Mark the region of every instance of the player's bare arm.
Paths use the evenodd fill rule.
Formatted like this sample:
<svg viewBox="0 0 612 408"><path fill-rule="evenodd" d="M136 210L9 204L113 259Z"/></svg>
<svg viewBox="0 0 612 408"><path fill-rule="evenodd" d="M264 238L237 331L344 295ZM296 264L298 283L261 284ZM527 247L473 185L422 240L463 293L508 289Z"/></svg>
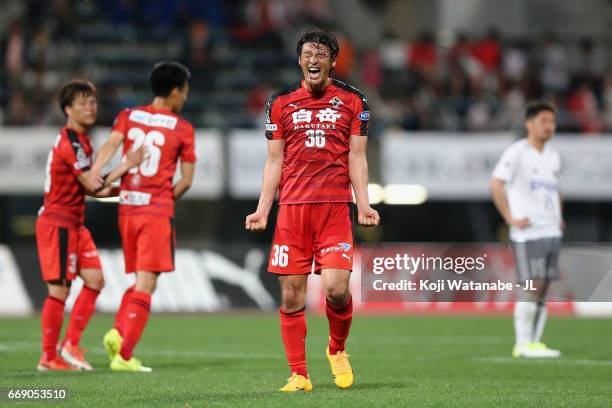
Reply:
<svg viewBox="0 0 612 408"><path fill-rule="evenodd" d="M513 226L521 229L528 228L531 224L528 218L516 219L513 218L510 212L505 189L505 181L494 177L490 181L490 187L493 201L498 211L508 226Z"/></svg>
<svg viewBox="0 0 612 408"><path fill-rule="evenodd" d="M193 163L181 162L180 169L181 167L181 178L174 186L173 194L176 201L178 199L188 191L192 184L193 179L195 170L195 164Z"/></svg>
<svg viewBox="0 0 612 408"><path fill-rule="evenodd" d="M143 145L135 151L129 151L126 155L125 160L108 174L103 177L104 183L101 188L93 193L87 193L97 198L108 197L114 197L119 195L119 188L111 185L112 183L120 178L128 171L132 168L139 165L147 156L145 147Z"/></svg>
<svg viewBox="0 0 612 408"><path fill-rule="evenodd" d="M359 136L351 135L350 140L349 165L349 174L356 200L358 212L358 221L361 226L375 226L379 224L380 220L378 212L370 207L368 193L368 169L366 153L367 137L363 136Z"/></svg>
<svg viewBox="0 0 612 408"><path fill-rule="evenodd" d="M284 140L268 140L268 156L264 167L263 184L259 202L256 211L246 217L245 226L246 230L256 231L265 230L267 225L268 216L279 187L284 156Z"/></svg>
<svg viewBox="0 0 612 408"><path fill-rule="evenodd" d="M99 149L97 154L96 159L90 171L90 177L100 177L100 171L112 158L121 144L123 143L124 133L117 131L112 131L109 138L103 146Z"/></svg>
<svg viewBox="0 0 612 408"><path fill-rule="evenodd" d="M111 185L115 181L122 177L125 173L134 167L140 165L147 156L147 151L144 145L134 151L131 150L127 152L124 161L104 177L104 187Z"/></svg>
<svg viewBox="0 0 612 408"><path fill-rule="evenodd" d="M77 179L83 187L88 195L94 195L102 186L103 178L92 175L91 170L78 174Z"/></svg>

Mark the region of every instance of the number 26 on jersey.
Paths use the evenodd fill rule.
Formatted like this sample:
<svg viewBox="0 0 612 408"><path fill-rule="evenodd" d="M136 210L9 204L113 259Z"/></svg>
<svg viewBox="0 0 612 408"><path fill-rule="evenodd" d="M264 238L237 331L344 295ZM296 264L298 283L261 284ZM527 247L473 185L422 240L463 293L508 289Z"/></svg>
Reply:
<svg viewBox="0 0 612 408"><path fill-rule="evenodd" d="M160 147L165 144L165 136L160 132L156 130L153 130L146 133L140 128L132 128L128 131L127 136L133 142L132 151L138 150L143 144L147 149L147 158L137 167L132 168L129 172L133 174L139 171L143 176L150 177L154 176L158 172L161 155Z"/></svg>

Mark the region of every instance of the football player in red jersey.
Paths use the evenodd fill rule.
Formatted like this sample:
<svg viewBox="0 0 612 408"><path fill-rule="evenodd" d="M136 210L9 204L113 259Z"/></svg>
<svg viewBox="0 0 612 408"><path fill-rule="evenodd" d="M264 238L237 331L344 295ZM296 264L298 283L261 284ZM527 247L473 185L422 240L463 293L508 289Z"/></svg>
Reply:
<svg viewBox="0 0 612 408"><path fill-rule="evenodd" d="M85 80L74 80L63 85L60 91L60 108L67 118L67 124L60 132L47 158L44 203L40 210L36 225L36 240L42 276L47 285L48 295L43 305L41 316L43 354L38 365L39 371L60 370L92 369L79 346L80 338L94 311L97 297L104 284L102 269L95 244L88 229L84 225L84 194L102 197L117 195L118 190L109 185L133 166L139 165L143 158L143 148L129 155L126 160L106 177L89 177L93 151L87 132L95 124L97 113L97 93L93 84ZM73 307L65 339L62 343L59 356L56 349L64 317L64 306L72 281L78 274L83 279L84 285Z"/></svg>
<svg viewBox="0 0 612 408"><path fill-rule="evenodd" d="M326 353L336 385L340 388L349 388L353 382L353 375L345 345L352 319L352 298L348 287L353 259L352 226L349 205L352 200L351 185L356 199L359 225L368 226L379 225L379 214L369 206L366 150L369 110L365 95L347 83L329 77L339 52L338 40L330 33L322 29L306 32L298 42L296 49L304 79L297 86L277 93L270 98L266 108L266 136L268 140L268 156L264 169L263 185L257 210L245 218L246 230L264 230L268 222L268 214L278 191L279 209L268 269L279 276L282 304L280 310L281 334L291 372L288 382L280 391L288 392L313 390L306 367L305 346L306 329L305 302L307 279L312 270L321 277L327 303L326 312L329 322L330 337Z"/></svg>
<svg viewBox="0 0 612 408"><path fill-rule="evenodd" d="M148 157L137 167L131 170L122 177L119 199L119 226L125 261L126 273L136 273L136 283L125 292L116 316L115 325L104 337L104 344L111 360L111 369L117 371L151 372L152 370L131 355L144 330L149 316L152 295L155 290L160 272L173 272L175 237L173 223L174 201L183 195L191 185L196 161L193 126L179 115L188 97L190 73L187 68L177 62L160 62L154 66L149 79L154 98L151 104L123 110L116 119L107 143L103 146L92 168L92 176L97 176L101 168L112 158L119 146L123 143L123 155L143 145L147 150ZM180 159L181 179L173 186L173 178Z"/></svg>

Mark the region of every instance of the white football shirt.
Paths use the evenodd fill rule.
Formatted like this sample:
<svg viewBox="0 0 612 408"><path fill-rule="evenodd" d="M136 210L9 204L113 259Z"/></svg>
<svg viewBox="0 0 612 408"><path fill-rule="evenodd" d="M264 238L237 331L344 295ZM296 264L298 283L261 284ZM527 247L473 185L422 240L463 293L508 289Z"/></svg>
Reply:
<svg viewBox="0 0 612 408"><path fill-rule="evenodd" d="M528 218L531 224L529 228L521 229L511 226L510 233L510 240L517 242L521 242L543 238L559 237L563 234L560 227L561 219L561 214L558 178L561 167L561 161L558 152L547 144L541 153L537 150L524 138L507 147L503 153L493 172L493 177L505 181L506 193L511 216L516 219Z"/></svg>

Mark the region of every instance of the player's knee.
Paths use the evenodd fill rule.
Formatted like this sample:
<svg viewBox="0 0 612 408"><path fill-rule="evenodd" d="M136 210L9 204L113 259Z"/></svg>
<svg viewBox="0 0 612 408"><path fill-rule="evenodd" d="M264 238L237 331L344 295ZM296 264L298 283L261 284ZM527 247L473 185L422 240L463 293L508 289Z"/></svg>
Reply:
<svg viewBox="0 0 612 408"><path fill-rule="evenodd" d="M334 304L345 304L348 299L349 293L348 288L343 285L338 286L326 287L324 291L327 300Z"/></svg>
<svg viewBox="0 0 612 408"><path fill-rule="evenodd" d="M150 295L152 295L156 289L159 273L142 272L138 272L135 287L135 291L147 293Z"/></svg>
<svg viewBox="0 0 612 408"><path fill-rule="evenodd" d="M287 288L283 288L281 294L281 298L283 308L287 311L292 311L297 310L305 306L305 296L298 290L291 286Z"/></svg>
<svg viewBox="0 0 612 408"><path fill-rule="evenodd" d="M156 288L156 283L157 282L148 280L146 281L140 281L136 283L135 287L135 291L147 293L151 295L153 294Z"/></svg>
<svg viewBox="0 0 612 408"><path fill-rule="evenodd" d="M49 296L51 296L62 301L66 300L69 294L69 287L65 286L57 285L48 285L48 292Z"/></svg>
<svg viewBox="0 0 612 408"><path fill-rule="evenodd" d="M152 295L154 293L156 286L155 284L137 284L135 288L135 291L145 293L149 293L147 294Z"/></svg>
<svg viewBox="0 0 612 408"><path fill-rule="evenodd" d="M295 292L290 291L288 292L284 292L282 298L282 304L285 310L294 310L299 309L304 306L305 302L304 297L300 296Z"/></svg>
<svg viewBox="0 0 612 408"><path fill-rule="evenodd" d="M101 271L100 272L100 273L89 276L85 280L85 285L91 289L95 290L100 291L104 288L105 284L104 276L103 275Z"/></svg>
<svg viewBox="0 0 612 408"><path fill-rule="evenodd" d="M542 301L546 295L549 284L549 281L540 279L535 279L532 283L536 290L532 292L532 297L537 301Z"/></svg>

